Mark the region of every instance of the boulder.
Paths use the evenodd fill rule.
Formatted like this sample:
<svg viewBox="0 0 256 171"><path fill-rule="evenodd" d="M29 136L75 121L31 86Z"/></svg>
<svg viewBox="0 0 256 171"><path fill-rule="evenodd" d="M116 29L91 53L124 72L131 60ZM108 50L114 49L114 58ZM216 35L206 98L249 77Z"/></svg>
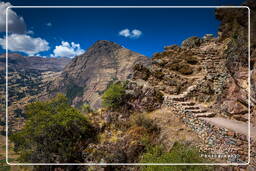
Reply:
<svg viewBox="0 0 256 171"><path fill-rule="evenodd" d="M191 37L187 39L182 42L182 48L191 48L198 47L202 44L203 40L201 38L194 36Z"/></svg>

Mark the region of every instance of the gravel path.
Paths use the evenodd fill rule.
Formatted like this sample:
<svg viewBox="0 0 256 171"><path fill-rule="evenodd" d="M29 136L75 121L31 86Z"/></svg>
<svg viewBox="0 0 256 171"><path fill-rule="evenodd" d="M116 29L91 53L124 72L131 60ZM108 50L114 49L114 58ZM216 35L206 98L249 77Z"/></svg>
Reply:
<svg viewBox="0 0 256 171"><path fill-rule="evenodd" d="M248 124L244 122L236 121L223 118L219 117L215 117L213 118L201 118L204 120L219 127L226 128L238 133L240 133L248 136ZM252 127L251 125L251 137L254 139L256 139L256 127Z"/></svg>

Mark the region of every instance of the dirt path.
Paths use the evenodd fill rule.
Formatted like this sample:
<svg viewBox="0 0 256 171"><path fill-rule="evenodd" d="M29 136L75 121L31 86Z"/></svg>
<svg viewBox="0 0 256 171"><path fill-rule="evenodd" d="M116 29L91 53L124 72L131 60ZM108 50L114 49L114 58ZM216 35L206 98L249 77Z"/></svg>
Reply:
<svg viewBox="0 0 256 171"><path fill-rule="evenodd" d="M233 120L231 120L219 117L215 117L213 118L202 118L202 119L219 127L226 128L238 133L240 133L248 136L248 125L247 123ZM251 137L256 140L256 127L252 127L251 125Z"/></svg>

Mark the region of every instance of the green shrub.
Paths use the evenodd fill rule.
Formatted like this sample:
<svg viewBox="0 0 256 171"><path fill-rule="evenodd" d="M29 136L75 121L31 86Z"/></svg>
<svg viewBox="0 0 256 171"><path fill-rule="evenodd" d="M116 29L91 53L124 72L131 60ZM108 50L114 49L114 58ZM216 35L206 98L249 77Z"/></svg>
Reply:
<svg viewBox="0 0 256 171"><path fill-rule="evenodd" d="M109 86L109 87L104 93L102 97L102 102L103 106L108 108L115 109L119 108L123 103L124 105L125 89L121 84L122 83L115 83Z"/></svg>
<svg viewBox="0 0 256 171"><path fill-rule="evenodd" d="M69 85L67 89L66 95L68 99L69 103L71 103L73 99L77 96L82 96L83 94L83 92L84 88L82 87L80 87L76 85Z"/></svg>
<svg viewBox="0 0 256 171"><path fill-rule="evenodd" d="M199 163L207 162L202 158L200 157L199 152L195 149L191 147L184 144L179 143L175 143L173 147L170 152L165 152L163 147L161 146L149 146L146 151L141 157L140 163ZM208 171L212 170L212 167L206 166L191 166L185 165L183 166L145 166L141 167L141 171Z"/></svg>
<svg viewBox="0 0 256 171"><path fill-rule="evenodd" d="M28 118L23 129L11 135L10 139L14 144L14 150L20 154L20 161L25 162L38 163L36 162L45 163L60 162L60 163L83 162L82 151L86 146L90 140L92 140L95 135L95 130L83 115L74 108L69 105L65 96L61 95L57 95L54 99L44 102L35 102L30 104L26 106L25 111L28 117Z"/></svg>
<svg viewBox="0 0 256 171"><path fill-rule="evenodd" d="M239 39L238 38L238 34L236 32L232 34L232 38L235 40Z"/></svg>
<svg viewBox="0 0 256 171"><path fill-rule="evenodd" d="M83 104L81 108L82 112L87 113L93 112L93 111L90 106L89 104L85 103L84 106Z"/></svg>

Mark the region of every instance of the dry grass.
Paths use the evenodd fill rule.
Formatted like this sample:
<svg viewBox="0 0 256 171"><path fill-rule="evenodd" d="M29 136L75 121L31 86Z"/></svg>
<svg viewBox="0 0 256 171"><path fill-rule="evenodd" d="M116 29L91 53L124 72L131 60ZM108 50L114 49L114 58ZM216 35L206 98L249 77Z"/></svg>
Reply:
<svg viewBox="0 0 256 171"><path fill-rule="evenodd" d="M147 116L151 118L150 119L154 120L161 130L159 136L159 142L163 143L163 145L167 148L171 148L171 147L176 141L185 142L190 142L194 144L198 144L196 143L199 142L199 137L191 130L177 117L171 111L166 108L163 108L152 112Z"/></svg>

